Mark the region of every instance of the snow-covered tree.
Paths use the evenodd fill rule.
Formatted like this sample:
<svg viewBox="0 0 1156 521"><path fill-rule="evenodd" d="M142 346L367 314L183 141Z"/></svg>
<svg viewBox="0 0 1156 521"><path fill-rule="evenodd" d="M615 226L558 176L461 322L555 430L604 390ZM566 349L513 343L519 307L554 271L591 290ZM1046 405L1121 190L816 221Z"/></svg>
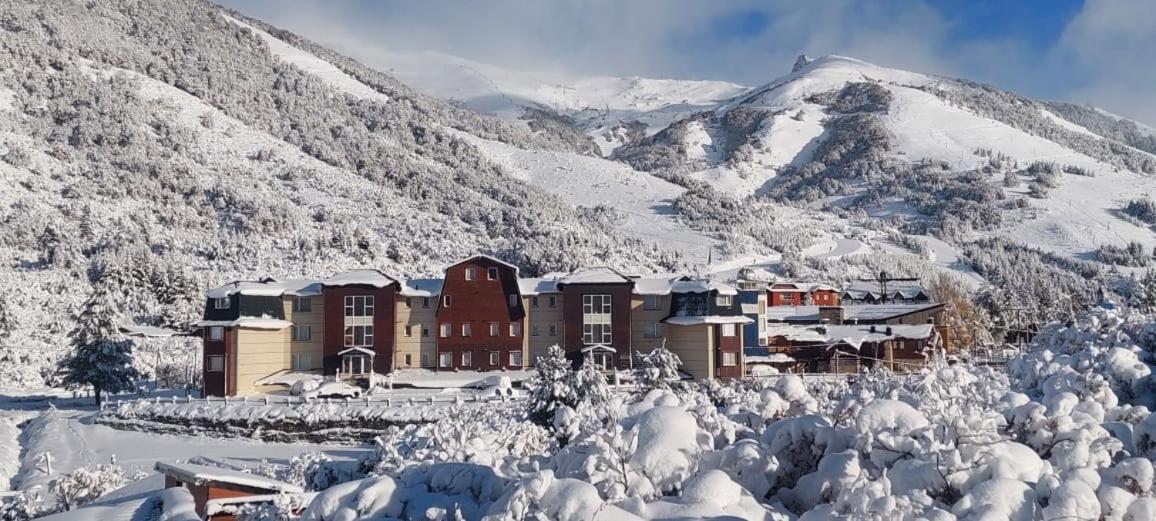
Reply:
<svg viewBox="0 0 1156 521"><path fill-rule="evenodd" d="M645 354L637 353L638 361L634 368L636 381L641 390L646 391L657 389L671 389L673 384L680 380L679 368L682 364L678 356L663 346L655 349Z"/></svg>
<svg viewBox="0 0 1156 521"><path fill-rule="evenodd" d="M74 351L62 364L62 383L71 388L92 386L98 406L102 401L104 393L113 393L131 390L140 373L133 367L132 343L119 332L119 315L112 295L106 285L97 283L81 311L75 316L75 326L69 334Z"/></svg>
<svg viewBox="0 0 1156 521"><path fill-rule="evenodd" d="M546 354L536 360L534 372L526 383L530 391L529 400L529 416L533 422L543 425L549 425L552 421L556 410L561 406L577 402L576 396L576 390L571 387L572 381L572 363L567 358L564 350L558 344L548 347Z"/></svg>
<svg viewBox="0 0 1156 521"><path fill-rule="evenodd" d="M1145 311L1151 311L1156 310L1156 270L1147 270L1143 276L1134 282L1130 301L1131 305Z"/></svg>
<svg viewBox="0 0 1156 521"><path fill-rule="evenodd" d="M55 494L64 510L72 510L102 496L107 493L124 485L125 477L123 470L120 466L112 464L102 465L91 467L82 467L52 481L49 487L52 493Z"/></svg>

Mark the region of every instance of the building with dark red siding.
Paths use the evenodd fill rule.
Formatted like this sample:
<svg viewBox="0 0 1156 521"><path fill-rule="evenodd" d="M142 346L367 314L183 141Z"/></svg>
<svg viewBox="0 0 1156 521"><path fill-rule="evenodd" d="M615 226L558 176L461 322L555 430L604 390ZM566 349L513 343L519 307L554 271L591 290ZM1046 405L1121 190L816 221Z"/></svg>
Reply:
<svg viewBox="0 0 1156 521"><path fill-rule="evenodd" d="M400 288L399 281L377 270L371 269L360 269L339 273L321 282L324 305L323 349L324 371L326 375L339 374L344 377L367 377L373 372L384 374L392 371L394 358L395 297Z"/></svg>
<svg viewBox="0 0 1156 521"><path fill-rule="evenodd" d="M512 368L521 369L527 363L525 346L526 312L520 291L517 267L490 256L477 255L448 267L445 272L436 313L437 329L437 370L496 370Z"/></svg>
<svg viewBox="0 0 1156 521"><path fill-rule="evenodd" d="M622 365L614 360L621 360L615 354L629 352L631 348L631 309L634 280L615 270L604 266L576 271L559 279L557 283L564 304L563 315L563 341L561 345L576 363L586 352L605 368Z"/></svg>

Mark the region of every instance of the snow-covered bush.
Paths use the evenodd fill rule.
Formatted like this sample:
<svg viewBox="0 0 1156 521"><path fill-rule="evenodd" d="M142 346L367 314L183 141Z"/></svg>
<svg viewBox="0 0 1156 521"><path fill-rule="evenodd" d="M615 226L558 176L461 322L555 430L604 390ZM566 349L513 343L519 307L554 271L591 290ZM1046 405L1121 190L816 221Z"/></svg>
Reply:
<svg viewBox="0 0 1156 521"><path fill-rule="evenodd" d="M680 381L681 375L679 369L682 364L678 356L664 347L658 347L647 353L636 353L637 359L634 369L635 379L639 388L644 392L656 389L670 389Z"/></svg>
<svg viewBox="0 0 1156 521"><path fill-rule="evenodd" d="M50 482L49 489L59 499L62 510L70 510L83 505L103 495L124 485L126 477L122 468L117 465L110 464L79 468Z"/></svg>

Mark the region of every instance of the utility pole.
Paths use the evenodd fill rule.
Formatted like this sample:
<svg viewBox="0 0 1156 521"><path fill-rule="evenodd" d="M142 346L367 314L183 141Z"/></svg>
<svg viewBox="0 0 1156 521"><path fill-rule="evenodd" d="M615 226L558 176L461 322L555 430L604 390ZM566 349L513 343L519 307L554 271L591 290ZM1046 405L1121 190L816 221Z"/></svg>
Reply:
<svg viewBox="0 0 1156 521"><path fill-rule="evenodd" d="M884 271L880 271L878 275L878 279L880 284L881 292L881 303L886 305L887 299L887 283L889 279L888 274Z"/></svg>

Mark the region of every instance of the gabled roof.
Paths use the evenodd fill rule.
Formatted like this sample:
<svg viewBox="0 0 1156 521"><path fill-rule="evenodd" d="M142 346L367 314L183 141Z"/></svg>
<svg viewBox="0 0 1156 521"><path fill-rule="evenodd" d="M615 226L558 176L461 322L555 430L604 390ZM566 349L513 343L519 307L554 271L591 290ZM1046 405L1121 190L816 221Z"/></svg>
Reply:
<svg viewBox="0 0 1156 521"><path fill-rule="evenodd" d="M321 281L322 285L327 287L340 286L362 285L383 288L398 282L398 280L385 274L381 271L376 269L356 269L341 272Z"/></svg>
<svg viewBox="0 0 1156 521"><path fill-rule="evenodd" d="M616 349L610 346L603 344L594 344L583 347L581 350L582 353L601 352L609 352L613 353L618 351Z"/></svg>
<svg viewBox="0 0 1156 521"><path fill-rule="evenodd" d="M558 280L558 285L575 284L610 284L629 283L634 282L630 278L614 269L607 267L595 267L578 270L567 275Z"/></svg>
<svg viewBox="0 0 1156 521"><path fill-rule="evenodd" d="M545 278L524 278L518 279L520 294L528 296L554 293L558 293L558 279L553 277Z"/></svg>
<svg viewBox="0 0 1156 521"><path fill-rule="evenodd" d="M447 271L452 268L477 259L484 259L504 266L513 269L516 277L520 270L517 266L492 256L484 254L477 254L450 265L445 268Z"/></svg>
<svg viewBox="0 0 1156 521"><path fill-rule="evenodd" d="M292 322L280 319L265 317L247 317L243 316L232 320L203 320L193 323L198 327L212 327L216 326L229 327L238 327L251 329L272 330L281 330L292 326Z"/></svg>
<svg viewBox="0 0 1156 521"><path fill-rule="evenodd" d="M167 463L158 461L155 465L155 470L164 475L185 483L197 485L208 483L224 483L276 492L291 493L302 493L303 489L296 485L244 472L229 469L184 463Z"/></svg>
<svg viewBox="0 0 1156 521"><path fill-rule="evenodd" d="M668 275L666 276L655 276L639 277L634 279L634 286L633 293L637 295L670 295L674 283L681 277L674 275Z"/></svg>
<svg viewBox="0 0 1156 521"><path fill-rule="evenodd" d="M377 354L372 350L367 348L361 347L351 347L340 351L337 353L340 357L349 354L360 354L367 355L373 357Z"/></svg>
<svg viewBox="0 0 1156 521"><path fill-rule="evenodd" d="M827 291L838 291L838 288L828 284L812 282L778 282L771 285L769 289L770 292L804 292Z"/></svg>
<svg viewBox="0 0 1156 521"><path fill-rule="evenodd" d="M321 286L318 280L312 279L295 279L279 280L272 278L265 278L257 281L235 281L223 286L209 290L207 297L212 298L225 298L235 294L258 296L280 296L284 295L307 296L321 295Z"/></svg>
<svg viewBox="0 0 1156 521"><path fill-rule="evenodd" d="M400 295L407 297L435 297L440 294L444 279L407 279L399 282L401 282L401 286Z"/></svg>
<svg viewBox="0 0 1156 521"><path fill-rule="evenodd" d="M737 289L727 284L718 281L698 279L699 280L684 280L677 280L672 286L671 292L676 293L698 293L714 291L722 295L738 295Z"/></svg>
<svg viewBox="0 0 1156 521"><path fill-rule="evenodd" d="M889 298L897 295L902 298L913 298L921 294L928 295L919 279L895 279L887 281L886 285ZM868 280L860 279L850 282L844 290L844 294L854 299L862 299L869 295L877 299L882 296L882 288L879 280Z"/></svg>

